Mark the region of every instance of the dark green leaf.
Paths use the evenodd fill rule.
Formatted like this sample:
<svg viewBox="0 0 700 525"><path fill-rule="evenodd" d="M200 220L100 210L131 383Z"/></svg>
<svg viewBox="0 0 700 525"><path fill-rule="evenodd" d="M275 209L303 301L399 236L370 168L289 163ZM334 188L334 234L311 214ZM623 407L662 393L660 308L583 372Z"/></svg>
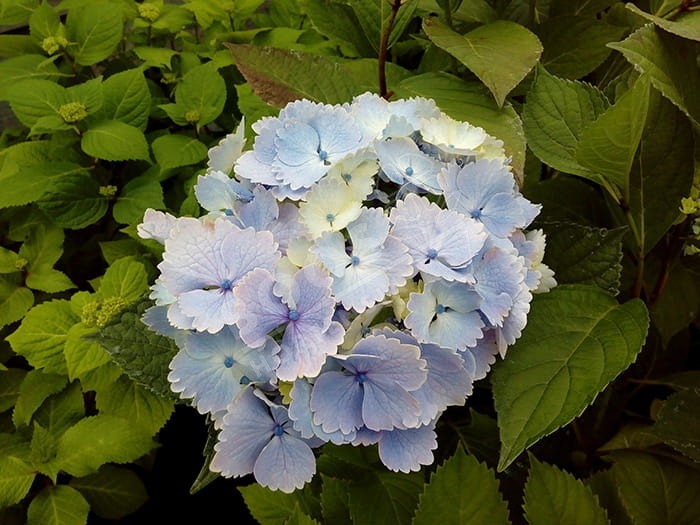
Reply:
<svg viewBox="0 0 700 525"><path fill-rule="evenodd" d="M65 228L80 229L96 222L104 216L108 208L108 202L99 192L99 185L96 180L87 173L82 172L68 175L55 181L51 189L45 193L39 202L39 206L45 214L51 218L52 222Z"/></svg>
<svg viewBox="0 0 700 525"><path fill-rule="evenodd" d="M683 389L673 394L665 400L657 416L656 421L651 430L652 434L664 442L695 461L700 463L700 387L690 389Z"/></svg>
<svg viewBox="0 0 700 525"><path fill-rule="evenodd" d="M105 2L90 3L78 8L70 10L66 21L66 28L69 41L74 44L68 47L68 51L79 65L88 66L104 60L114 52L121 41L123 28L122 11L117 5Z"/></svg>
<svg viewBox="0 0 700 525"><path fill-rule="evenodd" d="M85 525L89 510L89 504L78 491L66 485L48 486L37 494L29 506L27 513L27 525Z"/></svg>
<svg viewBox="0 0 700 525"><path fill-rule="evenodd" d="M381 470L375 471L367 471L362 478L352 483L348 488L350 512L354 525L374 525L380 523L384 525L400 525L408 522L413 515L418 502L419 494L423 486L422 476L418 473L402 474Z"/></svg>
<svg viewBox="0 0 700 525"><path fill-rule="evenodd" d="M216 119L224 109L227 94L225 82L218 72L213 62L192 68L181 80L176 87L175 94L177 105L183 108L186 120L199 126L205 125Z"/></svg>
<svg viewBox="0 0 700 525"><path fill-rule="evenodd" d="M502 443L499 469L503 470L518 457L521 452L541 438L568 423L581 413L607 385L634 361L644 342L648 327L648 316L644 304L638 299L619 305L612 296L597 287L576 285L564 285L534 298L528 318L528 324L521 337L509 351L508 358L496 364L492 376L493 390Z"/></svg>
<svg viewBox="0 0 700 525"><path fill-rule="evenodd" d="M0 371L0 413L14 406L17 399L20 393L20 387L27 373L26 371L14 368L10 368L6 370Z"/></svg>
<svg viewBox="0 0 700 525"><path fill-rule="evenodd" d="M300 4L303 10L310 19L312 26L320 33L328 38L341 40L350 44L356 52L363 56L371 56L373 52L366 39L353 10L350 6L331 0L302 0Z"/></svg>
<svg viewBox="0 0 700 525"><path fill-rule="evenodd" d="M87 154L96 158L113 161L132 160L150 160L148 145L142 131L135 127L118 120L105 120L91 126L85 133L81 141L81 148Z"/></svg>
<svg viewBox="0 0 700 525"><path fill-rule="evenodd" d="M85 169L77 164L66 162L50 162L46 161L26 166L20 166L13 170L6 173L4 169L0 173L0 181L3 185L3 190L0 194L0 208L23 205L39 200L48 192L59 186L60 181L73 176L87 173Z"/></svg>
<svg viewBox="0 0 700 525"><path fill-rule="evenodd" d="M697 318L700 307L700 292L697 275L689 270L679 261L668 269L667 279L661 295L655 300L650 309L651 319L660 333L663 342L666 346L673 336L685 329ZM661 278L660 274L663 270L656 265L651 268L656 271L651 278L653 283L656 279Z"/></svg>
<svg viewBox="0 0 700 525"><path fill-rule="evenodd" d="M40 370L32 370L28 372L19 388L19 395L16 401L15 408L13 414L13 421L16 427L29 425L32 417L35 412L48 397L63 390L67 383L67 378L63 375L47 373Z"/></svg>
<svg viewBox="0 0 700 525"><path fill-rule="evenodd" d="M104 464L96 473L80 478L73 478L70 482L70 486L80 492L90 505L90 509L101 518L114 520L119 519L138 510L149 499L145 487L138 475L128 469Z"/></svg>
<svg viewBox="0 0 700 525"><path fill-rule="evenodd" d="M7 275L0 275L0 328L21 319L34 303L34 295L30 290L21 284L21 273Z"/></svg>
<svg viewBox="0 0 700 525"><path fill-rule="evenodd" d="M118 198L113 207L113 217L117 222L125 224L137 224L143 220L144 213L147 208L162 209L165 207L163 199L163 190L159 181L150 176L142 175L131 180L123 187Z"/></svg>
<svg viewBox="0 0 700 525"><path fill-rule="evenodd" d="M413 525L431 525L437 523L448 525L458 525L466 523L474 525L488 525L509 524L508 508L499 491L499 485L494 472L471 456L466 455L462 448L458 447L456 453L435 471L420 498Z"/></svg>
<svg viewBox="0 0 700 525"><path fill-rule="evenodd" d="M214 447L218 440L218 432L214 429L213 424L210 424L208 431L207 438L203 452L204 460L203 464L198 474L189 491L192 495L198 492L220 477L220 475L210 470L209 466L215 453Z"/></svg>
<svg viewBox="0 0 700 525"><path fill-rule="evenodd" d="M336 525L352 525L348 507L348 483L347 481L321 475L322 482L321 503L324 523L332 523Z"/></svg>

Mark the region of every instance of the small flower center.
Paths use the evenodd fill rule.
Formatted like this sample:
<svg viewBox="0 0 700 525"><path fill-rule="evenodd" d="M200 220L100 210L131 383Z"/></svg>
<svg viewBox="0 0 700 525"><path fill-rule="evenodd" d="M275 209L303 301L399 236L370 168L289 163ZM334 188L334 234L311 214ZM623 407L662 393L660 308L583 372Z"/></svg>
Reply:
<svg viewBox="0 0 700 525"><path fill-rule="evenodd" d="M234 364L234 360L231 356L227 356L224 361L224 366L227 368L231 368Z"/></svg>
<svg viewBox="0 0 700 525"><path fill-rule="evenodd" d="M479 208L473 211L472 211L471 215L474 219L478 219L480 218L482 214L483 208Z"/></svg>
<svg viewBox="0 0 700 525"><path fill-rule="evenodd" d="M229 209L225 209L224 212L225 215L228 216L233 216L234 214L233 210Z"/></svg>
<svg viewBox="0 0 700 525"><path fill-rule="evenodd" d="M247 376L243 375L240 380L240 384L242 385L246 385L250 383L251 382L249 378Z"/></svg>
<svg viewBox="0 0 700 525"><path fill-rule="evenodd" d="M441 304L437 304L435 308L435 313L437 314L441 314L446 312L448 308L445 305Z"/></svg>
<svg viewBox="0 0 700 525"><path fill-rule="evenodd" d="M352 179L352 174L348 173L343 173L341 176L342 179L346 182L350 182Z"/></svg>
<svg viewBox="0 0 700 525"><path fill-rule="evenodd" d="M357 256L353 255L351 258L351 265L355 266L359 264L360 262L360 258Z"/></svg>
<svg viewBox="0 0 700 525"><path fill-rule="evenodd" d="M232 288L233 284L230 279L225 279L220 283L220 288L225 291L230 291Z"/></svg>
<svg viewBox="0 0 700 525"><path fill-rule="evenodd" d="M329 222L333 222L335 219L335 215L331 213L328 213L326 216L326 220Z"/></svg>
<svg viewBox="0 0 700 525"><path fill-rule="evenodd" d="M437 258L438 254L437 250L431 248L427 251L427 255L428 259L432 260L436 258Z"/></svg>
<svg viewBox="0 0 700 525"><path fill-rule="evenodd" d="M284 430L282 426L278 424L274 427L273 431L274 435L278 437L282 436L284 434Z"/></svg>
<svg viewBox="0 0 700 525"><path fill-rule="evenodd" d="M366 372L358 372L355 377L357 382L362 385L367 380L367 376Z"/></svg>
<svg viewBox="0 0 700 525"><path fill-rule="evenodd" d="M412 176L414 173L413 167L409 166L404 170L407 176Z"/></svg>
<svg viewBox="0 0 700 525"><path fill-rule="evenodd" d="M328 157L328 153L324 150L322 150L322 149L318 151L318 155L321 161L326 161Z"/></svg>
<svg viewBox="0 0 700 525"><path fill-rule="evenodd" d="M293 309L294 310L290 310L288 314L288 319L291 321L296 321L298 320L300 316L297 310Z"/></svg>

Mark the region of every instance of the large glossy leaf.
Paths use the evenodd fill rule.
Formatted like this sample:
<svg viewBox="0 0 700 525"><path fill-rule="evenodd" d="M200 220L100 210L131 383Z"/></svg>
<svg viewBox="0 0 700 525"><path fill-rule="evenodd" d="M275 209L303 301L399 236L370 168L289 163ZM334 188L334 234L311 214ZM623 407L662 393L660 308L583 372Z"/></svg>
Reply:
<svg viewBox="0 0 700 525"><path fill-rule="evenodd" d="M147 125L151 102L151 96L142 68L134 68L114 74L104 81L102 86L104 99L102 110L103 118L109 120L117 120L144 131Z"/></svg>
<svg viewBox="0 0 700 525"><path fill-rule="evenodd" d="M594 286L567 285L558 287L546 294L536 296L532 303L527 326L522 336L509 351L507 359L497 364L492 375L493 390L502 443L499 470L504 469L518 457L521 452L541 438L570 422L583 411L608 384L634 361L644 342L648 327L647 309L640 300L633 300L621 305L608 293Z"/></svg>
<svg viewBox="0 0 700 525"><path fill-rule="evenodd" d="M432 42L456 58L472 71L490 90L499 106L502 106L508 93L523 80L536 64L542 52L542 45L536 36L524 27L518 24L503 20L484 25L464 35L459 34L437 20L432 18L426 18L422 27Z"/></svg>
<svg viewBox="0 0 700 525"><path fill-rule="evenodd" d="M466 455L462 448L458 447L456 453L435 471L423 492L412 525L431 525L437 523L448 525L460 525L466 523L473 525L491 525L508 524L508 508L499 491L499 484L495 477L494 472L471 456Z"/></svg>

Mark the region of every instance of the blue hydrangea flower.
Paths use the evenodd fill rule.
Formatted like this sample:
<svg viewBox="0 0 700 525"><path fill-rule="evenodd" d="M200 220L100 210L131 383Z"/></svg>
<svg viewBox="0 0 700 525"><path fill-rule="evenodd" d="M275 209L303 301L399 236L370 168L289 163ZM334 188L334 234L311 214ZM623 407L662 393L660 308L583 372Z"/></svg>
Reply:
<svg viewBox="0 0 700 525"><path fill-rule="evenodd" d="M499 347L497 339L497 330L492 328L484 330L484 337L478 340L475 346L467 348L459 353L463 360L466 369L473 381L476 381L485 378L491 367L496 362L496 357L499 353Z"/></svg>
<svg viewBox="0 0 700 525"><path fill-rule="evenodd" d="M483 336L482 330L485 325L479 312L483 302L480 296L468 285L456 282L451 283L439 280L427 283L422 293L411 293L407 306L409 313L404 321L405 326L410 329L412 335L420 342L433 343L444 347L462 350L470 346L474 346L477 340Z"/></svg>
<svg viewBox="0 0 700 525"><path fill-rule="evenodd" d="M225 410L246 384L265 384L274 380L274 370L279 364L279 346L270 337L263 346L254 349L247 346L240 338L236 327L226 327L217 334L201 333L187 333L180 345L180 350L170 363L170 372L168 376L173 391L179 394L182 399L191 399L198 412L214 414Z"/></svg>
<svg viewBox="0 0 700 525"><path fill-rule="evenodd" d="M467 122L457 121L446 115L442 114L438 117L425 119L421 122L421 126L420 130L423 140L439 148L442 153L453 156L458 155L462 156L467 155L474 155L479 147L483 144L488 136L482 128L473 126Z"/></svg>
<svg viewBox="0 0 700 525"><path fill-rule="evenodd" d="M346 249L345 240L342 234L333 232L325 232L317 242L314 250L319 259L333 276L332 291L337 301L341 302L344 308L362 312L367 308L382 300L386 295L395 293L413 273L412 259L404 245L398 240L389 234L390 223L381 209L370 209L364 208L358 218L346 227L352 242L350 249Z"/></svg>
<svg viewBox="0 0 700 525"><path fill-rule="evenodd" d="M416 428L396 429L389 431L372 431L366 428L361 429L353 445L368 445L377 444L380 459L384 465L392 471L408 473L412 471L419 471L422 465L431 465L434 460L433 452L437 447L437 437L434 430L435 421L422 425Z"/></svg>
<svg viewBox="0 0 700 525"><path fill-rule="evenodd" d="M513 176L506 165L498 160L481 159L461 166L452 164L436 178L444 193L448 208L472 217L483 224L488 232L498 237L506 238L518 228L523 228L530 224L540 211L540 207L531 203L520 194Z"/></svg>
<svg viewBox="0 0 700 525"><path fill-rule="evenodd" d="M223 419L223 426L214 449L215 453L210 465L210 470L221 473L225 477L239 477L253 473L257 482L264 487L289 493L302 487L307 482L311 480L316 470L315 457L307 442L300 438L288 417L287 409L281 406L270 405L255 395L253 388L245 388L232 403Z"/></svg>
<svg viewBox="0 0 700 525"><path fill-rule="evenodd" d="M525 282L531 292L536 293L545 293L557 285L556 280L554 278L554 273L547 265L542 262L544 257L546 241L543 231L538 229L527 232L517 231L512 234L510 239L514 246L518 250L518 254L524 258L527 271Z"/></svg>
<svg viewBox="0 0 700 525"><path fill-rule="evenodd" d="M286 325L281 341L280 364L275 374L283 381L292 381L299 377L313 377L318 374L327 356L336 353L338 345L342 342L344 333L342 325L332 319L335 309L335 302L330 293L331 278L318 266L312 265L301 269L294 276L288 289L280 291L275 289L275 279L272 273L262 268L252 271L235 290L236 301L241 304L240 313L237 321L242 339L250 346L257 347L263 344L269 332L282 325Z"/></svg>
<svg viewBox="0 0 700 525"><path fill-rule="evenodd" d="M212 171L204 175L198 176L197 182L194 188L195 195L201 207L210 212L224 212L225 215L230 215L231 211L239 201L249 201L253 199L253 194L251 190L244 185L233 179L221 171Z"/></svg>
<svg viewBox="0 0 700 525"><path fill-rule="evenodd" d="M181 219L166 241L162 261L158 267L161 272L161 281L168 293L177 298L175 304L180 313L192 321L184 326L169 312L169 318L174 325L186 329L190 328L216 333L225 325L233 325L236 319L235 301L232 291L238 281L255 268L273 269L280 255L270 232L256 232L251 228L242 230L229 222L219 219L213 222Z"/></svg>
<svg viewBox="0 0 700 525"><path fill-rule="evenodd" d="M416 427L420 419L420 405L411 392L417 390L425 382L427 375L425 360L421 359L419 348L382 335L370 335L357 343L349 355L337 356L343 371L328 371L319 375L314 384L311 396L311 407L314 423L321 426L324 432L331 433L340 430L344 435L364 426L374 431Z"/></svg>
<svg viewBox="0 0 700 525"><path fill-rule="evenodd" d="M179 219L168 213L158 211L149 208L145 211L143 221L137 227L138 236L144 239L152 239L163 245L171 232L180 219Z"/></svg>
<svg viewBox="0 0 700 525"><path fill-rule="evenodd" d="M215 146L209 149L207 166L209 171L217 171L222 172L227 175L230 175L236 161L241 155L246 143L244 134L245 128L245 118L242 118L235 132L228 134Z"/></svg>
<svg viewBox="0 0 700 525"><path fill-rule="evenodd" d="M415 142L408 138L393 138L382 141L376 141L375 147L383 173L393 182L400 185L410 184L434 194L442 193L437 177L443 168L443 163L421 152Z"/></svg>
<svg viewBox="0 0 700 525"><path fill-rule="evenodd" d="M440 209L436 204L414 194L410 194L403 200L397 202L396 207L392 209L389 217L393 225L392 234L406 245L412 257L416 271L450 281L470 282L471 276L463 271L484 244L486 236L482 225L473 219L453 211Z"/></svg>

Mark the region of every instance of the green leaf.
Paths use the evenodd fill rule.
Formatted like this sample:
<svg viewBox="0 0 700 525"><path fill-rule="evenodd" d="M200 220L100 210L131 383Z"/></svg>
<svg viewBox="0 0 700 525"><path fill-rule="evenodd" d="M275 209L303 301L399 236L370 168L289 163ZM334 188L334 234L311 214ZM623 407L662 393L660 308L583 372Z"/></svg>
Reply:
<svg viewBox="0 0 700 525"><path fill-rule="evenodd" d="M624 28L607 24L595 18L570 15L554 18L550 18L538 26L536 30L544 48L541 63L551 74L561 77L572 79L580 78L588 74L601 65L610 53L610 48L606 47L608 43L617 41L626 32Z"/></svg>
<svg viewBox="0 0 700 525"><path fill-rule="evenodd" d="M19 388L19 395L16 401L15 408L13 414L13 423L17 427L29 425L32 417L35 412L48 397L63 390L68 382L64 375L46 373L40 370L32 370L28 372Z"/></svg>
<svg viewBox="0 0 700 525"><path fill-rule="evenodd" d="M604 10L617 2L619 0L554 0L552 7L552 16L561 14L586 15L594 15Z"/></svg>
<svg viewBox="0 0 700 525"><path fill-rule="evenodd" d="M82 323L77 323L69 330L64 349L64 354L67 366L68 375L71 380L81 378L88 372L110 361L110 357L100 346L93 342L84 339L84 337L95 333L95 328L87 327Z"/></svg>
<svg viewBox="0 0 700 525"><path fill-rule="evenodd" d="M117 120L105 120L91 126L84 134L81 141L81 148L87 154L99 159L114 161L131 160L143 160L150 161L148 145L142 131L133 126Z"/></svg>
<svg viewBox="0 0 700 525"><path fill-rule="evenodd" d="M39 424L54 436L58 437L62 434L69 428L80 420L85 414L85 409L83 395L80 383L76 381L68 385L68 387L61 392L53 395L48 398L34 414L34 422Z"/></svg>
<svg viewBox="0 0 700 525"><path fill-rule="evenodd" d="M34 295L30 290L21 284L21 277L19 273L12 275L0 275L0 328L21 319L34 303Z"/></svg>
<svg viewBox="0 0 700 525"><path fill-rule="evenodd" d="M426 18L423 23L423 28L430 40L436 45L456 58L474 73L490 90L499 106L502 106L508 93L519 84L537 63L542 52L542 45L536 36L524 27L512 22L501 20L481 26L465 35L460 35L434 18Z"/></svg>
<svg viewBox="0 0 700 525"><path fill-rule="evenodd" d="M186 117L188 122L196 122L199 127L205 125L216 119L224 109L227 94L225 82L217 70L216 65L210 62L193 68L183 77L176 87L175 96L177 105L183 108L186 115L192 112L196 117L190 118Z"/></svg>
<svg viewBox="0 0 700 525"><path fill-rule="evenodd" d="M52 81L40 79L32 79L19 82L7 90L7 98L14 113L21 123L30 128L36 124L41 117L57 115L61 105L69 101L65 99L65 89Z"/></svg>
<svg viewBox="0 0 700 525"><path fill-rule="evenodd" d="M298 503L294 509L290 517L285 521L285 525L319 525L318 522L303 512Z"/></svg>
<svg viewBox="0 0 700 525"><path fill-rule="evenodd" d="M521 452L544 436L565 425L581 414L602 390L634 361L644 342L648 327L648 318L645 306L640 300L632 300L620 306L612 296L595 286L564 285L534 298L528 318L528 324L521 337L509 351L509 357L496 365L492 375L493 390L502 443L499 470L503 470L515 460Z"/></svg>
<svg viewBox="0 0 700 525"><path fill-rule="evenodd" d="M582 132L604 112L608 105L604 95L596 88L588 84L558 78L549 74L543 67L538 67L536 76L528 95L522 114L524 127L529 146L538 158L556 170L584 177L600 184L602 179L595 173L581 166L576 157L577 148Z"/></svg>
<svg viewBox="0 0 700 525"><path fill-rule="evenodd" d="M614 295L619 293L620 281L622 270L622 239L627 231L625 227L609 230L602 228L589 227L571 223L551 223L542 225L547 235L547 249L545 255L545 263L555 271L555 277L559 284L592 284Z"/></svg>
<svg viewBox="0 0 700 525"><path fill-rule="evenodd" d="M29 263L26 269L26 283L30 288L50 293L54 293L76 287L65 274L53 268L63 253L64 234L62 229L49 225L38 225L30 230L29 235L19 251L19 257L26 259Z"/></svg>
<svg viewBox="0 0 700 525"><path fill-rule="evenodd" d="M586 484L599 499L601 506L605 509L612 524L617 525L632 525L628 515L622 505L616 484L610 469L609 470L599 471L584 481Z"/></svg>
<svg viewBox="0 0 700 525"><path fill-rule="evenodd" d="M7 98L10 91L14 85L20 82L33 79L58 79L66 74L60 73L52 61L47 61L46 57L42 55L30 54L20 56L0 61L0 100Z"/></svg>
<svg viewBox="0 0 700 525"><path fill-rule="evenodd" d="M508 102L500 109L494 102L487 90L480 83L471 83L446 74L428 73L411 77L401 82L399 92L401 96L421 96L434 99L439 107L446 113L455 119L467 121L474 125L479 126L495 137L504 141L504 147L507 155L512 158L512 167L521 181L525 162L525 140L522 123L517 113Z"/></svg>
<svg viewBox="0 0 700 525"><path fill-rule="evenodd" d="M0 247L0 274L14 273L14 272L18 271L17 265L18 257L17 253L5 248Z"/></svg>
<svg viewBox="0 0 700 525"><path fill-rule="evenodd" d="M531 466L525 487L523 508L528 522L532 525L557 525L563 523L574 525L610 525L606 511L600 506L598 499L588 487L568 473L554 466L539 462L534 456L530 455L530 462Z"/></svg>
<svg viewBox="0 0 700 525"><path fill-rule="evenodd" d="M44 488L32 501L29 506L27 514L28 518L27 525L86 525L89 508L89 504L78 491L66 485L57 485Z"/></svg>
<svg viewBox="0 0 700 525"><path fill-rule="evenodd" d="M80 492L90 505L90 509L98 516L105 519L119 519L138 510L149 498L145 487L138 475L126 468L122 468L110 465L103 465L96 473L84 477L71 479L70 486Z"/></svg>
<svg viewBox="0 0 700 525"><path fill-rule="evenodd" d="M117 260L108 268L103 277L98 291L100 298L105 298L118 297L122 298L128 303L133 303L143 295L149 288L148 276L142 262L130 257Z"/></svg>
<svg viewBox="0 0 700 525"><path fill-rule="evenodd" d="M696 462L700 462L700 388L680 390L665 400L657 415L656 421L651 430L652 434L683 454Z"/></svg>
<svg viewBox="0 0 700 525"><path fill-rule="evenodd" d="M152 47L138 46L133 49L133 51L138 57L140 59L144 61L143 67L153 67L171 69L171 63L173 56L178 55L177 51L167 48L158 48Z"/></svg>
<svg viewBox="0 0 700 525"><path fill-rule="evenodd" d="M662 292L653 303L650 308L651 319L660 334L664 345L668 345L672 337L688 327L697 317L700 306L700 290L698 283L697 275L684 266L680 260L669 268L668 277ZM656 264L647 269L654 271L652 279L658 278L662 269Z"/></svg>
<svg viewBox="0 0 700 525"><path fill-rule="evenodd" d="M47 161L21 167L8 173L0 172L0 182L3 186L3 190L0 194L0 208L19 206L40 200L46 193L57 187L60 181L72 175L87 173L85 169L77 164L69 162L51 162Z"/></svg>
<svg viewBox="0 0 700 525"><path fill-rule="evenodd" d="M149 330L141 321L141 315L150 305L149 301L134 305L123 312L114 322L100 330L99 334L95 336L94 340L104 347L111 355L113 360L122 367L125 373L135 381L158 395L171 399L175 397L171 391L167 377L170 362L179 349L173 340L159 335Z"/></svg>
<svg viewBox="0 0 700 525"><path fill-rule="evenodd" d="M63 300L54 300L39 304L28 312L19 328L7 338L15 352L24 356L31 365L36 368L42 368L46 373L68 374L63 353L63 348L70 328L79 320L71 310L69 301Z"/></svg>
<svg viewBox="0 0 700 525"><path fill-rule="evenodd" d="M348 507L348 495L347 491L348 483L347 481L325 476L321 473L322 485L322 489L320 498L324 523L332 523L336 525L352 525Z"/></svg>
<svg viewBox="0 0 700 525"><path fill-rule="evenodd" d="M351 45L354 51L362 56L372 56L374 52L367 39L351 6L337 2L325 0L303 0L299 3L304 12L309 18L313 27L321 34L331 39L338 39Z"/></svg>
<svg viewBox="0 0 700 525"><path fill-rule="evenodd" d="M122 189L118 198L113 207L113 217L117 222L125 224L135 224L140 223L143 219L144 213L147 208L161 209L165 208L163 197L163 190L159 181L150 176L144 175L135 178L128 182Z"/></svg>
<svg viewBox="0 0 700 525"><path fill-rule="evenodd" d="M190 165L198 163L207 157L208 147L197 139L185 135L173 134L160 136L151 143L156 162L160 165L162 171L169 169Z"/></svg>
<svg viewBox="0 0 700 525"><path fill-rule="evenodd" d="M412 525L431 525L437 523L447 525L468 523L472 525L488 525L509 524L508 508L499 491L499 484L495 477L494 472L471 456L466 455L462 448L458 447L456 453L435 471L432 475L421 496L417 511Z"/></svg>
<svg viewBox="0 0 700 525"><path fill-rule="evenodd" d="M30 54L37 54L42 52L42 50L31 37L30 35L22 34L0 34L0 58L12 58Z"/></svg>
<svg viewBox="0 0 700 525"><path fill-rule="evenodd" d="M700 501L697 496L697 488L700 484L700 471L671 460L641 453L626 452L613 454L615 460L612 470L622 503L635 525L677 525L683 523L700 523Z"/></svg>
<svg viewBox="0 0 700 525"><path fill-rule="evenodd" d="M151 439L150 433L141 428L132 424L129 420L107 415L98 415L83 419L65 431L59 440L57 454L54 461L58 468L74 476L80 477L95 473L104 463L125 463L133 461L150 451L156 445Z"/></svg>
<svg viewBox="0 0 700 525"><path fill-rule="evenodd" d="M196 478L189 490L190 495L195 494L220 477L219 473L211 471L209 467L215 454L215 446L218 441L218 433L211 422L208 429L207 438L203 451L204 461Z"/></svg>
<svg viewBox="0 0 700 525"><path fill-rule="evenodd" d="M418 502L419 494L423 486L422 476L418 473L402 474L385 471L368 471L362 479L352 483L348 486L349 508L354 525L374 525L380 523L386 525L400 525L408 522L412 517Z"/></svg>
<svg viewBox="0 0 700 525"><path fill-rule="evenodd" d="M156 395L131 380L123 375L119 380L97 391L96 401L98 409L101 414L111 415L130 420L133 424L139 426L152 435L156 434L168 420L174 408L173 402Z"/></svg>
<svg viewBox="0 0 700 525"><path fill-rule="evenodd" d="M121 121L142 131L146 130L151 102L151 95L141 67L115 73L102 83L104 100L101 115L104 119Z"/></svg>
<svg viewBox="0 0 700 525"><path fill-rule="evenodd" d="M33 468L17 457L1 455L0 458L0 508L8 507L21 501L29 491L35 477L35 472Z"/></svg>
<svg viewBox="0 0 700 525"><path fill-rule="evenodd" d="M651 26L643 26L621 42L609 44L609 47L618 51L641 73L647 73L653 86L691 118L695 125L700 125L700 99L697 95L697 87L700 83L700 70L696 63L695 59L700 45L666 33Z"/></svg>
<svg viewBox="0 0 700 525"><path fill-rule="evenodd" d="M358 0L351 2L347 2L354 12L357 19L368 41L377 53L380 47L381 36L391 14L391 8L389 3L375 0ZM388 48L391 48L401 35L406 27L413 17L416 7L417 2L414 0L410 0L402 3L396 16L388 42Z"/></svg>
<svg viewBox="0 0 700 525"><path fill-rule="evenodd" d="M64 228L81 229L98 221L104 216L108 208L108 203L104 196L100 194L98 182L91 176L84 172L77 172L66 176L55 181L49 191L45 192L38 204L41 210L50 217L53 223Z"/></svg>
<svg viewBox="0 0 700 525"><path fill-rule="evenodd" d="M20 387L27 373L26 371L14 368L10 368L0 372L0 413L14 406L17 399L20 393Z"/></svg>
<svg viewBox="0 0 700 525"><path fill-rule="evenodd" d="M90 3L78 8L69 10L66 22L66 29L69 41L75 44L68 47L68 51L79 65L87 66L92 65L107 58L117 49L122 37L123 26L122 11L117 5L105 2Z"/></svg>
<svg viewBox="0 0 700 525"><path fill-rule="evenodd" d="M65 36L65 31L61 23L58 13L49 4L42 4L33 11L29 19L29 29L31 35L40 45L45 38L53 36Z"/></svg>
<svg viewBox="0 0 700 525"><path fill-rule="evenodd" d="M633 87L623 94L620 98L581 133L576 151L576 158L580 165L600 175L615 186L621 189L625 197L629 195L629 177L636 151L642 136L649 104L649 82L647 77L642 76L635 83Z"/></svg>
<svg viewBox="0 0 700 525"><path fill-rule="evenodd" d="M700 41L700 13L696 10L691 10L681 13L672 20L660 17L644 12L632 3L627 3L626 6L630 11L651 21L668 32L691 40Z"/></svg>
<svg viewBox="0 0 700 525"><path fill-rule="evenodd" d="M30 459L39 471L48 476L55 482L58 474L55 470L48 468L44 468L44 465L50 463L55 456L57 449L57 437L36 422L34 422L31 443L31 450Z"/></svg>
<svg viewBox="0 0 700 525"><path fill-rule="evenodd" d="M362 93L354 85L353 79L343 74L343 69L341 64L327 57L294 51L246 45L229 45L237 66L254 91L267 103L280 107L291 101L301 98L332 104L349 102L355 95Z"/></svg>
<svg viewBox="0 0 700 525"><path fill-rule="evenodd" d="M253 484L246 487L238 487L238 490L241 494L252 516L262 525L281 525L291 516L295 508L298 504L298 498L297 493L286 494L279 491L272 491L256 484Z"/></svg>

